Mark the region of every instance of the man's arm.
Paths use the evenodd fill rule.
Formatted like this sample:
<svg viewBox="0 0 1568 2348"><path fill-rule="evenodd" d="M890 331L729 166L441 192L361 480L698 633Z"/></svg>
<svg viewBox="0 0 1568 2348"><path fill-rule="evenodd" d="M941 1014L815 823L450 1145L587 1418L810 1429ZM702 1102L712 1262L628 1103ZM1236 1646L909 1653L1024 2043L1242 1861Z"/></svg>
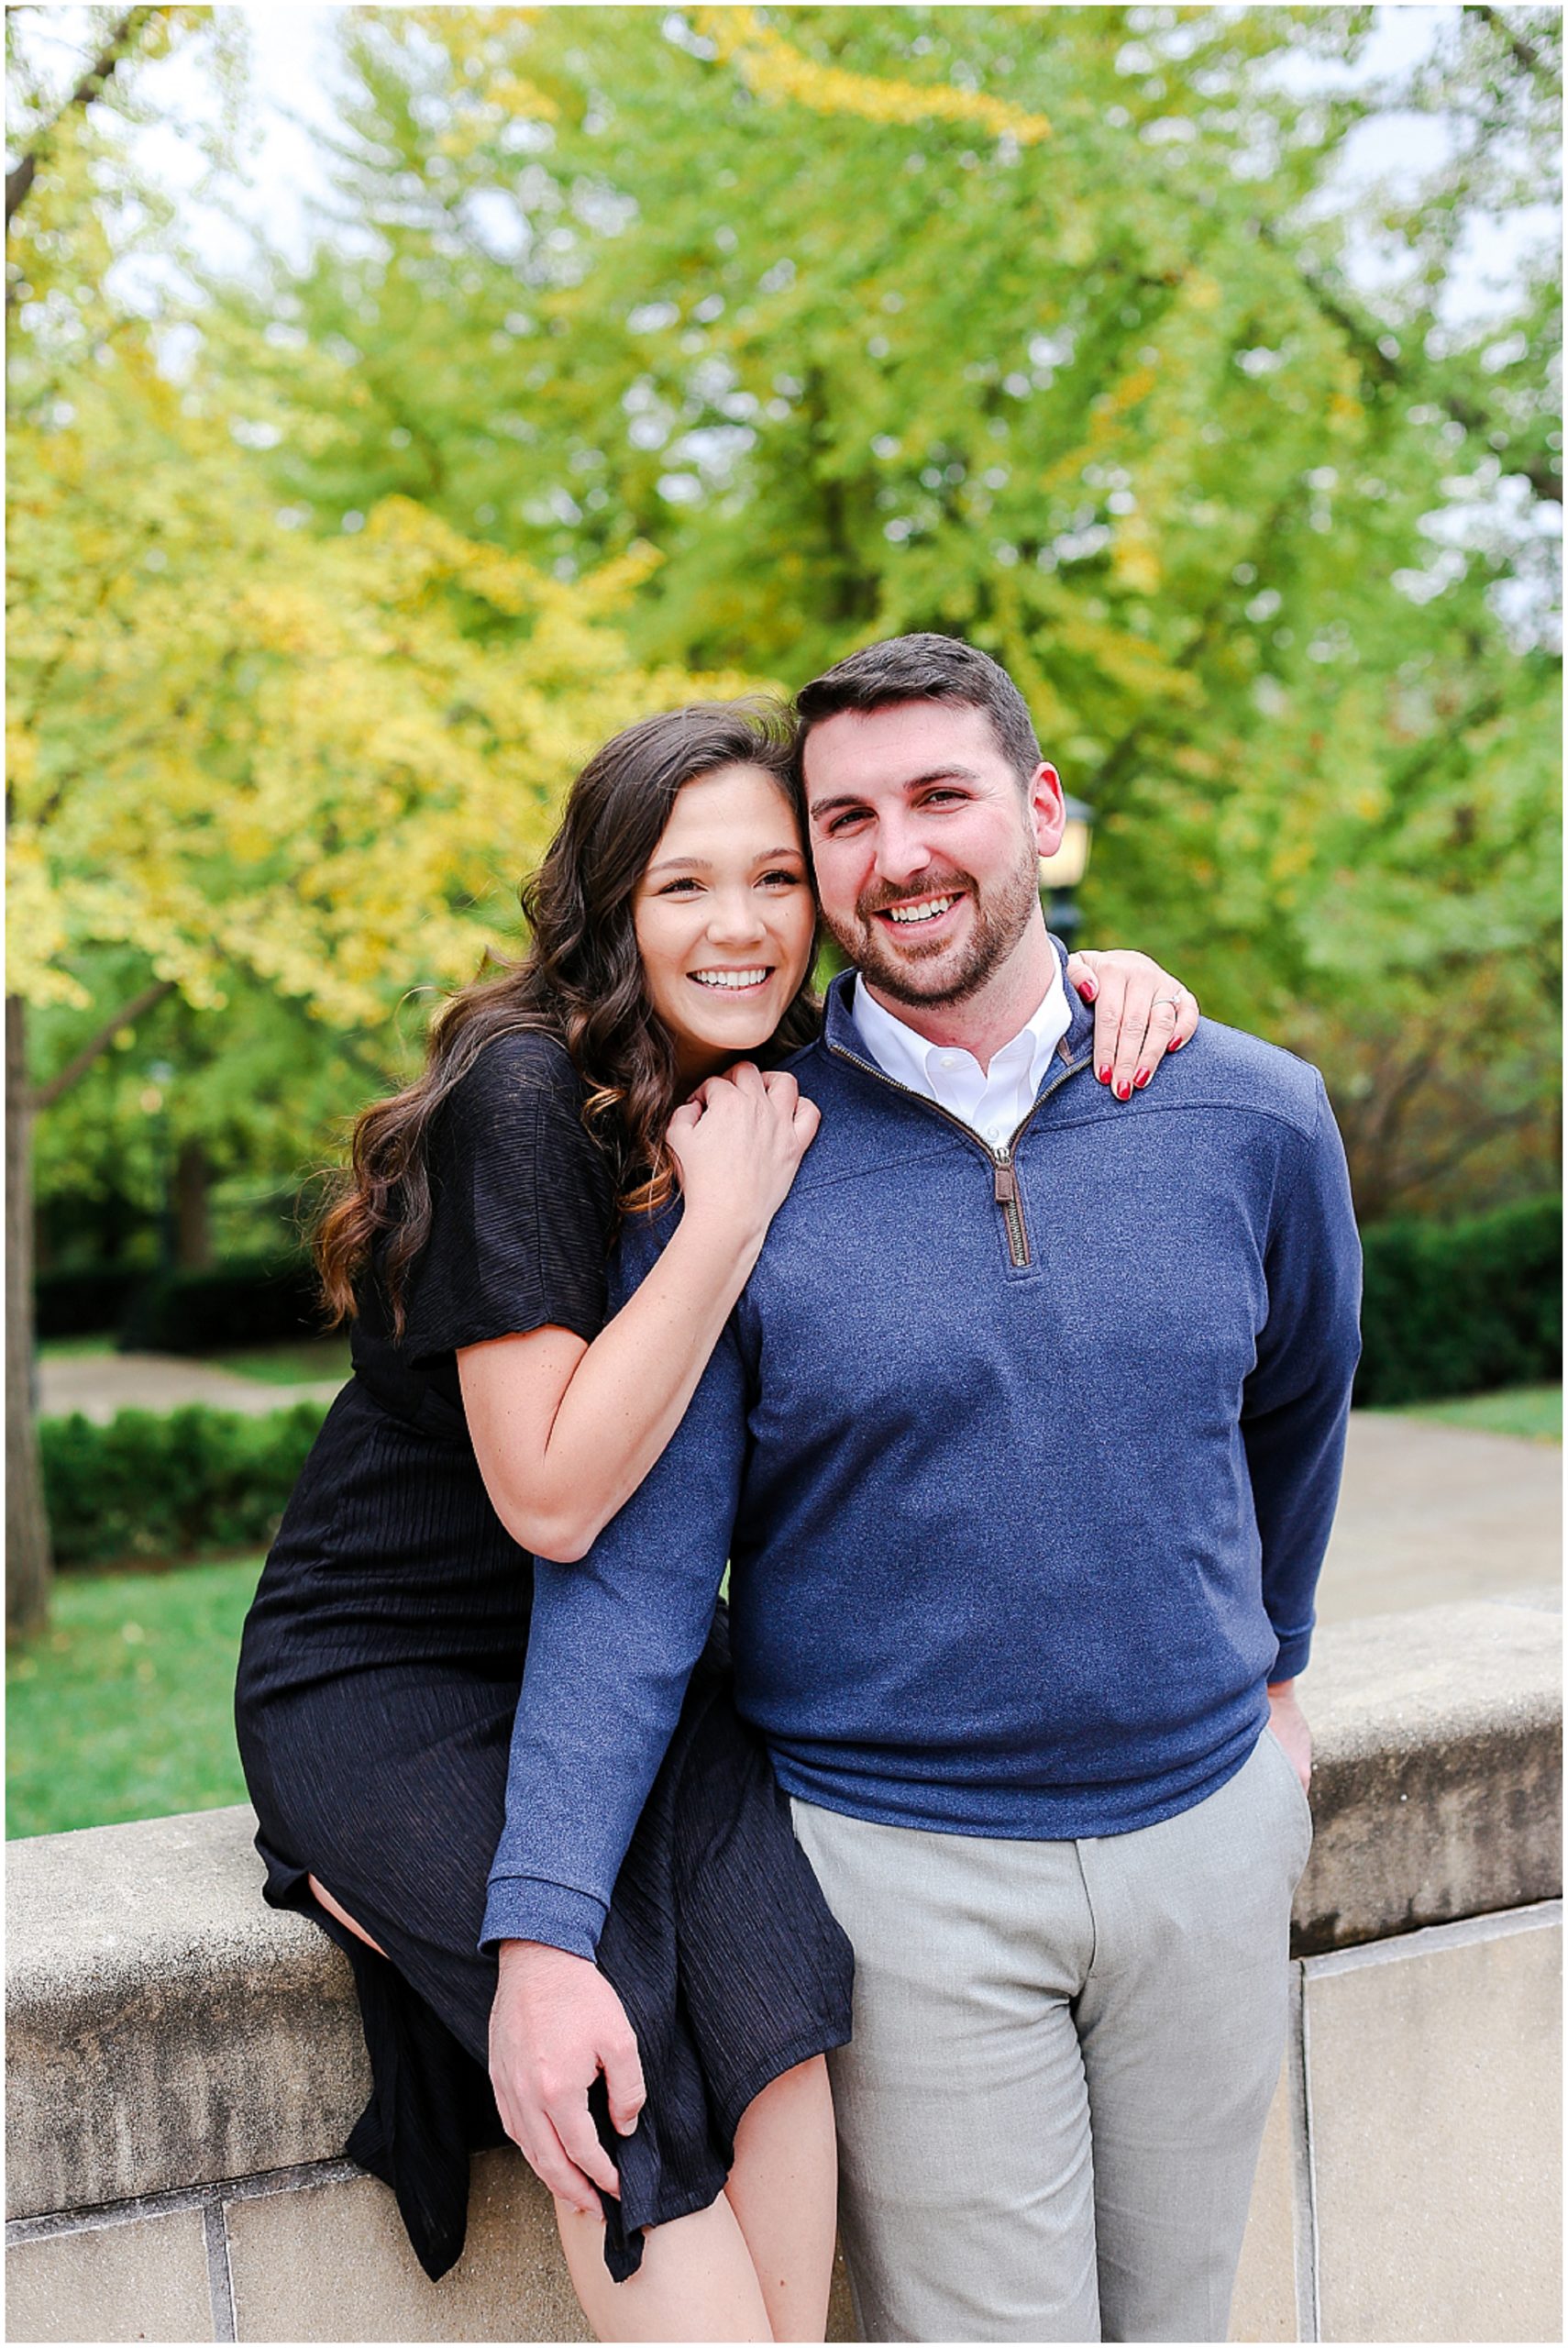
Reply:
<svg viewBox="0 0 1568 2348"><path fill-rule="evenodd" d="M537 1562L524 1684L513 1732L503 1829L491 1868L481 1944L499 1950L499 1984L491 2021L491 2074L503 2123L550 2191L572 2206L597 2216L597 2187L615 2193L618 2179L588 2114L588 2092L602 2071L613 2124L624 2135L633 2128L645 2094L635 2037L617 1997L592 1962L619 1866L678 1720L686 1684L706 1640L735 1514L745 1442L745 1380L732 1330L726 1330L674 1437L646 1479L577 1566ZM657 1253L650 1236L639 1232L626 1235L623 1288L632 1286Z"/></svg>
<svg viewBox="0 0 1568 2348"><path fill-rule="evenodd" d="M736 1512L745 1439L745 1378L732 1331L726 1329L677 1432L645 1481L577 1565L536 1561L524 1683L513 1731L503 1827L491 1872L481 1945L523 1938L592 1957L622 1859L676 1724L687 1684L707 1638Z"/></svg>
<svg viewBox="0 0 1568 2348"><path fill-rule="evenodd" d="M1359 1353L1360 1250L1343 1150L1320 1078L1316 1127L1281 1168L1264 1268L1269 1297L1268 1317L1243 1397L1242 1422L1261 1540L1263 1596L1278 1644L1270 1689L1282 1690L1307 1664L1313 1622L1313 1594L1331 1532L1340 1483L1353 1378Z"/></svg>

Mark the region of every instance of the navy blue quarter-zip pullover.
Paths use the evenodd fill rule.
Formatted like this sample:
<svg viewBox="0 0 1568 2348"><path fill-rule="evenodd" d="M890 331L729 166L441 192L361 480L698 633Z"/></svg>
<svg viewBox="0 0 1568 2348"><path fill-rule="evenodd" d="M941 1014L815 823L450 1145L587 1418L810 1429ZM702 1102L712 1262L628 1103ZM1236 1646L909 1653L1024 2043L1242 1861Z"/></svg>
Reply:
<svg viewBox="0 0 1568 2348"><path fill-rule="evenodd" d="M879 1072L858 1042L844 979L831 989L823 1036L790 1064L823 1123L688 1413L659 1463L579 1566L537 1565L526 1669L484 1932L592 1954L619 1864L675 1721L728 1558L737 1702L766 1736L783 1788L814 1804L890 1824L1033 1840L1110 1834L1151 1824L1204 1799L1242 1765L1266 1717L1265 1683L1306 1664L1315 1584L1334 1512L1357 1340L1359 1253L1342 1149L1317 1071L1282 1051L1210 1021L1132 1102L1115 1102L1088 1074L1092 1020L1080 1004L1030 1114L1002 1150ZM624 1235L617 1302L635 1289L668 1235L668 1224Z"/></svg>

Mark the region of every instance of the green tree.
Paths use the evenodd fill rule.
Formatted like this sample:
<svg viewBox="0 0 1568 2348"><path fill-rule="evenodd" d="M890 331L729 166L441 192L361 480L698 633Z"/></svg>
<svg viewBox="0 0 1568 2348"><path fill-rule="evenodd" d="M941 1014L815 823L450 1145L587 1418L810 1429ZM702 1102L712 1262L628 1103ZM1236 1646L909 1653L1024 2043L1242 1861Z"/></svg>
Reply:
<svg viewBox="0 0 1568 2348"><path fill-rule="evenodd" d="M11 417L8 1060L10 1162L7 1349L16 1397L29 1384L29 1127L131 1029L178 997L193 1015L231 1013L235 995L267 994L343 1034L385 1028L407 988L467 980L487 947L512 942L509 889L548 838L559 790L605 730L696 688L687 672L637 666L615 618L654 560L635 548L569 583L492 545L476 543L412 500L389 496L329 539L293 526L257 461L255 409L236 410L197 342L183 381L176 380L160 338L177 310L132 311L115 292L109 225L131 182L115 123L42 127L13 223ZM14 1630L36 1626L48 1599L49 1561L29 1412L15 1409L7 1619ZM186 12L137 10L97 29L113 49L116 86L149 61ZM33 1065L25 1036L28 1011L75 1017L54 1067ZM70 102L84 116L109 77L105 49Z"/></svg>
<svg viewBox="0 0 1568 2348"><path fill-rule="evenodd" d="M1087 904L1100 934L1137 936L1194 976L1211 1009L1320 1054L1345 1111L1364 1202L1441 1196L1463 1173L1441 1129L1469 1102L1463 1146L1498 1180L1501 1135L1529 1167L1550 1143L1554 1080L1544 1019L1555 982L1554 780L1559 682L1547 535L1561 495L1554 241L1521 277L1512 310L1468 330L1445 323L1444 295L1464 239L1489 218L1520 216L1551 188L1562 34L1553 10L1465 10L1416 73L1303 98L1357 56L1371 24L1364 10L922 8L362 12L346 36L358 86L341 199L359 233L271 281L277 371L311 366L320 431L273 451L279 480L324 528L378 493L417 494L462 529L526 551L564 574L646 540L665 558L630 623L646 654L801 676L876 634L934 626L983 643L1020 679L1051 753L1100 817ZM1454 146L1431 178L1336 196L1346 143L1410 105L1441 114ZM1358 289L1348 257L1375 236L1402 262L1375 300Z"/></svg>
<svg viewBox="0 0 1568 2348"><path fill-rule="evenodd" d="M1347 76L1373 22L1363 9L366 9L341 19L354 82L335 230L309 264L136 310L107 290L127 238L174 249L171 206L136 176L122 133L171 41L221 45L240 11L92 11L81 83L60 96L21 79L13 231L13 1090L63 1101L91 1073L131 1130L114 1040L139 1021L199 1021L179 1097L204 1103L213 1147L281 1153L282 1130L244 1132L197 1065L223 1035L265 1068L274 1013L318 1023L324 1086L345 1036L387 1056L397 989L463 973L549 823L554 792L592 738L709 670L795 679L876 634L924 626L969 635L1019 676L1050 751L1100 818L1086 906L1097 925L1173 957L1209 1005L1320 1058L1349 1132L1364 1211L1528 1180L1551 1151L1557 659L1549 535L1560 501L1555 239L1483 325L1457 323L1450 294L1459 257L1489 220L1526 220L1553 187L1561 24L1546 8L1460 10L1419 69L1376 85ZM1347 148L1411 105L1441 116L1450 151L1424 180L1340 192ZM1375 295L1349 260L1374 239L1391 264ZM82 1160L63 1104L53 1165ZM48 1028L24 1068L24 1002Z"/></svg>
<svg viewBox="0 0 1568 2348"><path fill-rule="evenodd" d="M223 1007L196 1010L176 991L147 1012L50 1100L36 1124L32 1159L41 1267L50 1240L94 1264L128 1253L147 1259L153 1233L180 1267L201 1268L220 1254L280 1250L292 1235L303 1191L326 1155L338 1153L353 1113L368 1097L396 1088L411 1072L429 991L414 989L400 1018L350 1030L314 1015L306 1001L282 994L230 967ZM94 1013L54 1006L32 1014L32 1054L38 1070L68 1071ZM128 1000L145 963L105 948L76 965L96 1002Z"/></svg>

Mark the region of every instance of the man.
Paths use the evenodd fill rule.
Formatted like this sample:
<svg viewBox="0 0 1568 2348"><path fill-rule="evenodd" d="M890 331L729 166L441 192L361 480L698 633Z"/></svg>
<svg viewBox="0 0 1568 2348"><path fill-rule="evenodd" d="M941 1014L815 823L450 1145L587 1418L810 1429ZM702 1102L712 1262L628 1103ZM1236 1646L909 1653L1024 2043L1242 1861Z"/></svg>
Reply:
<svg viewBox="0 0 1568 2348"><path fill-rule="evenodd" d="M607 1988L585 1966L617 1866L675 1716L727 1556L738 1703L767 1738L801 1841L856 1952L855 2037L834 2068L844 2163L843 2226L865 2337L886 2340L1222 2339L1262 2128L1283 2054L1289 1903L1309 1844L1309 1737L1294 1697L1337 1490L1353 1369L1359 1258L1342 1148L1315 1070L1212 1022L1130 1105L1088 1080L1089 1016L1069 1002L1038 903L1036 858L1059 843L1064 801L1015 688L985 655L923 635L860 651L801 693L802 798L825 921L859 970L831 989L823 1037L792 1065L823 1124L677 1438L582 1567L540 1568L531 1640L549 1667L526 1681L485 1932L506 1950L502 1998L539 1966L549 1993L532 2001L580 2113ZM629 1235L629 1279L656 1244Z"/></svg>

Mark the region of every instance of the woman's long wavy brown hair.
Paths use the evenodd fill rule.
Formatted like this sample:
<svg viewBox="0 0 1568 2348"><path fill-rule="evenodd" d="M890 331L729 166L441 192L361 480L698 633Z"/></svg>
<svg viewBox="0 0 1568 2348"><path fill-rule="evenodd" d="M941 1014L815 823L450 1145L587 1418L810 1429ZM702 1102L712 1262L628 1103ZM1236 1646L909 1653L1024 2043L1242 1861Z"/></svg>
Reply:
<svg viewBox="0 0 1568 2348"><path fill-rule="evenodd" d="M372 1264L391 1307L394 1335L402 1336L406 1270L428 1237L432 1211L428 1142L438 1108L495 1036L531 1029L558 1038L585 1083L584 1123L607 1157L620 1212L655 1211L670 1198L676 1172L663 1135L681 1093L673 1043L649 1005L634 930L633 896L685 784L730 764L763 768L794 809L790 778L793 725L782 704L756 699L680 708L640 722L606 742L573 781L556 837L520 894L532 941L522 960L485 973L446 1002L432 1025L425 1070L410 1088L363 1111L353 1128L349 1164L338 1176L317 1223L313 1241L325 1303L333 1324L356 1314L356 1285ZM787 1052L812 1039L819 1016L807 977L778 1028L772 1049Z"/></svg>

